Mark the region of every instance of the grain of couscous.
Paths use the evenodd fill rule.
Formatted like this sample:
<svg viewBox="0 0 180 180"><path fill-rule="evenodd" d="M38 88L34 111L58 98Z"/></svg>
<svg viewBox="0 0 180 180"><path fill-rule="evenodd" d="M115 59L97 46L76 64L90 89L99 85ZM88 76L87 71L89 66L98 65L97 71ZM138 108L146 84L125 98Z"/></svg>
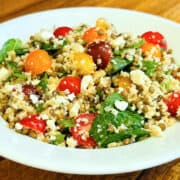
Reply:
<svg viewBox="0 0 180 180"><path fill-rule="evenodd" d="M73 28L65 26L56 28L53 32L46 30L42 30L30 37L29 41L23 44L20 39L10 39L5 42L0 51L0 114L10 127L19 133L24 134L42 141L60 146L87 148L93 148L114 147L133 143L151 136L161 136L166 129L180 119L180 67L176 64L165 38L161 33L150 31L138 36L127 33L118 33L115 29L113 25L103 18L99 18L93 27L83 24Z"/></svg>

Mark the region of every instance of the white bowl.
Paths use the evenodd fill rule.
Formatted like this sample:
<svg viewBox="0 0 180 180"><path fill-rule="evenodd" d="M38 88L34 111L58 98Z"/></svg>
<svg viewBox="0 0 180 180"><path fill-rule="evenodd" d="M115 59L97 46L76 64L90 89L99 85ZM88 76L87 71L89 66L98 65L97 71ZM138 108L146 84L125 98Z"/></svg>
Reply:
<svg viewBox="0 0 180 180"><path fill-rule="evenodd" d="M7 128L4 120L0 118L0 155L7 158L23 164L47 170L61 172L79 174L106 174L130 172L155 166L162 164L180 157L180 142L177 140L180 136L180 123L177 123L172 127L166 130L163 137L155 138L150 138L146 140L122 147L106 149L98 149L92 150L68 148L60 147L40 142L29 137L17 133ZM178 41L180 34L180 25L165 19L155 16L142 13L119 9L107 8L72 8L52 10L23 16L0 24L0 45L9 38L20 38L24 40L28 39L29 36L43 28L51 28L55 25L77 26L81 23L86 23L93 25L97 17L104 17L114 24L120 32L131 32L135 34L140 34L148 30L158 31L165 35L169 45L174 51L174 56L180 60L179 42Z"/></svg>

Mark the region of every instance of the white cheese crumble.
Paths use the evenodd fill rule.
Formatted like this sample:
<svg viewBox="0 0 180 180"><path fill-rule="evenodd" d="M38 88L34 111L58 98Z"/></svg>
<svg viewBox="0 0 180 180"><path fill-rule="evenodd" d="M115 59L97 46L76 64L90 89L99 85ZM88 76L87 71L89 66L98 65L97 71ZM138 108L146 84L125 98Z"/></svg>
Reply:
<svg viewBox="0 0 180 180"><path fill-rule="evenodd" d="M86 91L88 87L92 82L93 84L93 79L91 75L87 75L83 77L81 83L81 91Z"/></svg>
<svg viewBox="0 0 180 180"><path fill-rule="evenodd" d="M150 84L150 79L149 78L143 71L139 70L134 70L130 72L130 77L133 82L134 83L138 85L141 85L142 86L146 84L146 85L149 84Z"/></svg>
<svg viewBox="0 0 180 180"><path fill-rule="evenodd" d="M129 104L125 101L122 101L116 100L114 104L117 109L121 111L125 111L127 109L128 105Z"/></svg>
<svg viewBox="0 0 180 180"><path fill-rule="evenodd" d="M118 46L123 47L124 47L124 46L126 42L123 37L121 37L121 36L117 38L113 40L112 40L111 44L113 48L114 46L114 48Z"/></svg>
<svg viewBox="0 0 180 180"><path fill-rule="evenodd" d="M78 115L80 109L80 105L78 101L75 101L73 104L72 108L70 110L70 116L73 117Z"/></svg>
<svg viewBox="0 0 180 180"><path fill-rule="evenodd" d="M109 106L108 106L103 109L107 112L111 112L114 116L117 116L118 112L117 110Z"/></svg>
<svg viewBox="0 0 180 180"><path fill-rule="evenodd" d="M73 147L73 148L77 146L78 144L76 140L72 137L68 137L66 141L66 142L68 146L69 147Z"/></svg>
<svg viewBox="0 0 180 180"><path fill-rule="evenodd" d="M53 131L57 130L56 129L55 120L53 119L51 120L47 120L47 124L48 128L49 128Z"/></svg>
<svg viewBox="0 0 180 180"><path fill-rule="evenodd" d="M15 129L18 130L24 129L23 128L23 126L19 123L17 122L15 125Z"/></svg>
<svg viewBox="0 0 180 180"><path fill-rule="evenodd" d="M6 68L2 67L1 69L0 67L0 81L6 80L10 74L10 73Z"/></svg>
<svg viewBox="0 0 180 180"><path fill-rule="evenodd" d="M30 94L30 98L33 104L34 104L38 103L39 97L38 96L34 94Z"/></svg>
<svg viewBox="0 0 180 180"><path fill-rule="evenodd" d="M38 40L43 40L41 41L47 40L51 38L54 38L54 36L52 32L46 30L42 30L34 35Z"/></svg>
<svg viewBox="0 0 180 180"><path fill-rule="evenodd" d="M68 94L67 96L70 101L73 101L75 97L76 97L74 93L70 93L72 94Z"/></svg>

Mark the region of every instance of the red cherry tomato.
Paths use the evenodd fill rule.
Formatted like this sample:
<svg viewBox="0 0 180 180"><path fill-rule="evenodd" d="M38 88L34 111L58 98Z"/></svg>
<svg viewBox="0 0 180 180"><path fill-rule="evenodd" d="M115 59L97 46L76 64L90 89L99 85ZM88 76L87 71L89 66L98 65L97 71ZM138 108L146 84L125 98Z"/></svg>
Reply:
<svg viewBox="0 0 180 180"><path fill-rule="evenodd" d="M93 121L96 117L96 115L95 114L85 113L83 114L81 114L77 116L74 120L75 123L75 127L71 128L70 131L73 137L73 138L77 140L79 146L81 146L85 148L92 148L96 146L96 142L94 140L90 135L89 137L89 131L93 122Z"/></svg>
<svg viewBox="0 0 180 180"><path fill-rule="evenodd" d="M76 95L80 93L81 85L81 79L79 77L71 76L66 76L68 77L64 77L60 82L57 88L60 92L61 91L69 90L70 93L74 93Z"/></svg>
<svg viewBox="0 0 180 180"><path fill-rule="evenodd" d="M21 125L25 127L33 130L38 133L45 133L46 128L46 124L45 120L44 120L37 115L32 115L25 117L21 120L19 122Z"/></svg>
<svg viewBox="0 0 180 180"><path fill-rule="evenodd" d="M104 69L108 64L109 63L112 56L112 51L111 46L107 43L103 41L98 41L100 42L94 42L89 45L88 48L87 52L92 56L94 61L98 68L100 68Z"/></svg>
<svg viewBox="0 0 180 180"><path fill-rule="evenodd" d="M178 110L179 107L180 109L180 90L179 92L175 92L171 93L169 97L166 99L165 98L165 102L168 108L168 112L170 112L172 116L176 116L176 114Z"/></svg>
<svg viewBox="0 0 180 180"><path fill-rule="evenodd" d="M157 32L148 31L141 35L141 37L147 41L148 43L157 44L162 48L166 50L167 50L167 43L165 38L161 33Z"/></svg>
<svg viewBox="0 0 180 180"><path fill-rule="evenodd" d="M65 26L61 26L63 27L59 27L55 29L54 33L53 33L56 38L60 37L58 36L65 37L70 31L74 30L72 28Z"/></svg>
<svg viewBox="0 0 180 180"><path fill-rule="evenodd" d="M36 94L36 90L35 86L34 86L31 84L26 84L22 86L22 90L25 95L29 97L31 94Z"/></svg>

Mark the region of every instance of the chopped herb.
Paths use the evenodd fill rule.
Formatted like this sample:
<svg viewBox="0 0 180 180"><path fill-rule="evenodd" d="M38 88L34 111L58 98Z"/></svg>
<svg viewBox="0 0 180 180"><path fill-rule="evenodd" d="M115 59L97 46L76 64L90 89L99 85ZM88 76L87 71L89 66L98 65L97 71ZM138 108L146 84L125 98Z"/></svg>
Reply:
<svg viewBox="0 0 180 180"><path fill-rule="evenodd" d="M60 133L56 135L56 138L52 143L56 145L61 144L63 142L64 142L65 135Z"/></svg>
<svg viewBox="0 0 180 180"><path fill-rule="evenodd" d="M41 103L36 106L36 111L39 113L43 111L43 105L45 104Z"/></svg>
<svg viewBox="0 0 180 180"><path fill-rule="evenodd" d="M162 81L160 85L162 89L168 91L166 92L170 92L172 88L171 82L172 76L168 74L169 75L166 75L165 79Z"/></svg>
<svg viewBox="0 0 180 180"><path fill-rule="evenodd" d="M42 78L41 79L40 83L37 85L40 86L42 88L43 92L47 92L48 88L47 84L48 86L48 74L46 73L44 73Z"/></svg>
<svg viewBox="0 0 180 180"><path fill-rule="evenodd" d="M18 49L22 47L22 43L20 39L10 39L6 41L3 45L1 50L0 51L0 63L2 63L5 59L7 56L8 52L14 50Z"/></svg>
<svg viewBox="0 0 180 180"><path fill-rule="evenodd" d="M74 123L72 119L64 119L59 121L60 123L63 127L63 128L67 128L74 127Z"/></svg>
<svg viewBox="0 0 180 180"><path fill-rule="evenodd" d="M142 64L145 69L145 73L148 75L152 75L156 70L156 68L158 64L157 62L153 61L143 61Z"/></svg>

